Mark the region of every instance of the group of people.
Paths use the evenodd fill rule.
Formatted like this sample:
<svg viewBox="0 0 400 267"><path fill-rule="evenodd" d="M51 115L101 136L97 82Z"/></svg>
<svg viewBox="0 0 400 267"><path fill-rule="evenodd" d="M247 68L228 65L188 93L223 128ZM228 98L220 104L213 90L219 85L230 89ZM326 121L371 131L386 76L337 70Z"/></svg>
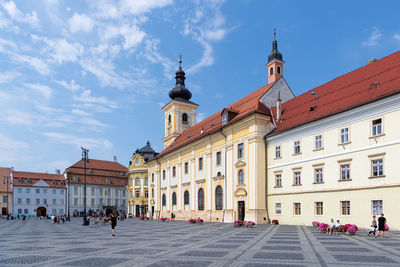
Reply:
<svg viewBox="0 0 400 267"><path fill-rule="evenodd" d="M62 224L65 224L66 220L66 216L64 215L60 215L62 216L54 214L50 216L51 222L54 224L58 223L58 225L61 221ZM43 218L42 216L41 219Z"/></svg>
<svg viewBox="0 0 400 267"><path fill-rule="evenodd" d="M373 217L368 235L369 237L372 233L376 238L380 235L383 240L384 231L388 230L388 227L386 219L384 216L383 212L379 218L378 217L378 222L377 222L375 214ZM379 231L376 231L377 230Z"/></svg>
<svg viewBox="0 0 400 267"><path fill-rule="evenodd" d="M326 231L326 234L338 234L339 231L341 231L342 226L339 219L335 223L333 218L332 220L331 218L331 223L330 221L329 226Z"/></svg>

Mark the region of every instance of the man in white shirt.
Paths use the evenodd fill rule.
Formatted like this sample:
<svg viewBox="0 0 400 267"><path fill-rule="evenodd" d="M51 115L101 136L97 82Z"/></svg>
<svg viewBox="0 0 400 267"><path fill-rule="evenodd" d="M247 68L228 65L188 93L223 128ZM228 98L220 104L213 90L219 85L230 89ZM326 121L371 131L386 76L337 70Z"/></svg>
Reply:
<svg viewBox="0 0 400 267"><path fill-rule="evenodd" d="M327 229L326 235L327 234L332 234L333 229L335 225L334 219L331 219L331 223L330 221L329 226Z"/></svg>
<svg viewBox="0 0 400 267"><path fill-rule="evenodd" d="M338 232L340 229L341 225L339 220L337 220L337 222L335 224L333 229L335 234L338 234Z"/></svg>

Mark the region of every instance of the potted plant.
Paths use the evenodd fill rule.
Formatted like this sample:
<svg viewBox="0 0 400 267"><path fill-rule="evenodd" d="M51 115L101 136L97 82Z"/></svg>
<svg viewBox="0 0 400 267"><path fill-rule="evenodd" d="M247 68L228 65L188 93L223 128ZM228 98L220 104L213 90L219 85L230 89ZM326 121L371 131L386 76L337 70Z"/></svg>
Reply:
<svg viewBox="0 0 400 267"><path fill-rule="evenodd" d="M251 228L255 226L256 225L255 222L251 221L246 221L245 223L245 227L248 228L250 227Z"/></svg>
<svg viewBox="0 0 400 267"><path fill-rule="evenodd" d="M321 222L315 221L312 222L313 227L318 227L320 223Z"/></svg>
<svg viewBox="0 0 400 267"><path fill-rule="evenodd" d="M326 232L326 231L329 226L328 224L324 223L320 223L318 227L318 229L322 232Z"/></svg>
<svg viewBox="0 0 400 267"><path fill-rule="evenodd" d="M277 219L273 219L275 220L272 220L272 224L279 225L279 221Z"/></svg>
<svg viewBox="0 0 400 267"><path fill-rule="evenodd" d="M203 219L199 218L195 220L197 221L196 222L200 224L201 224L205 221Z"/></svg>
<svg viewBox="0 0 400 267"><path fill-rule="evenodd" d="M346 224L342 227L342 231L345 232L347 232L347 229L352 225L350 224Z"/></svg>
<svg viewBox="0 0 400 267"><path fill-rule="evenodd" d="M347 234L350 235L356 235L354 234L358 231L358 227L355 225L350 225L347 229Z"/></svg>
<svg viewBox="0 0 400 267"><path fill-rule="evenodd" d="M198 221L195 219L190 219L189 218L188 223L194 224Z"/></svg>
<svg viewBox="0 0 400 267"><path fill-rule="evenodd" d="M162 217L159 219L163 222L169 221L171 219L164 217Z"/></svg>
<svg viewBox="0 0 400 267"><path fill-rule="evenodd" d="M236 227L240 227L244 225L244 221L239 220L235 220L233 223L233 226Z"/></svg>

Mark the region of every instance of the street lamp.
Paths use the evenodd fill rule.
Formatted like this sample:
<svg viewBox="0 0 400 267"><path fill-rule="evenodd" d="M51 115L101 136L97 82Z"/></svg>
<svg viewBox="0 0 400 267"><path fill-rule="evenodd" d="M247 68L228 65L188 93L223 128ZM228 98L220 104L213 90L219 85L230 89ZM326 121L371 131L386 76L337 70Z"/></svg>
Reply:
<svg viewBox="0 0 400 267"><path fill-rule="evenodd" d="M83 221L83 225L85 226L89 225L89 222L87 221L86 214L86 164L88 161L88 154L89 150L82 147L81 146L82 152L82 159L84 162L84 200Z"/></svg>
<svg viewBox="0 0 400 267"><path fill-rule="evenodd" d="M70 185L70 177L67 176L66 180L67 184L67 216L66 220L69 221L70 221L70 188L71 190Z"/></svg>
<svg viewBox="0 0 400 267"><path fill-rule="evenodd" d="M2 177L4 178L3 180L3 184L6 184L6 180L7 182L6 188L7 196L7 220L9 220L9 196L8 192L9 184L9 177L7 176Z"/></svg>

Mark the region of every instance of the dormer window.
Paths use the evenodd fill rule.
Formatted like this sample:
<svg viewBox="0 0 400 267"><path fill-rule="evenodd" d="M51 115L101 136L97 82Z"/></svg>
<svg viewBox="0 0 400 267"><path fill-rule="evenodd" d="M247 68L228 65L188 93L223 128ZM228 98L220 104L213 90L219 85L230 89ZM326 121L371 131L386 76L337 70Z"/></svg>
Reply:
<svg viewBox="0 0 400 267"><path fill-rule="evenodd" d="M224 125L226 124L234 118L239 112L240 111L235 110L230 107L226 108L225 107L221 113L222 121L222 125Z"/></svg>
<svg viewBox="0 0 400 267"><path fill-rule="evenodd" d="M61 180L60 185L64 185L64 182L62 181Z"/></svg>
<svg viewBox="0 0 400 267"><path fill-rule="evenodd" d="M26 182L27 184L31 183L30 179L27 179Z"/></svg>
<svg viewBox="0 0 400 267"><path fill-rule="evenodd" d="M109 176L106 180L106 181L109 185L111 182L111 180Z"/></svg>
<svg viewBox="0 0 400 267"><path fill-rule="evenodd" d="M22 183L22 179L18 179L18 183Z"/></svg>
<svg viewBox="0 0 400 267"><path fill-rule="evenodd" d="M88 169L88 173L93 173L93 170L92 169Z"/></svg>
<svg viewBox="0 0 400 267"><path fill-rule="evenodd" d="M52 185L56 185L56 181L52 181Z"/></svg>
<svg viewBox="0 0 400 267"><path fill-rule="evenodd" d="M184 124L188 124L188 115L185 113L183 113L182 116L182 123Z"/></svg>
<svg viewBox="0 0 400 267"><path fill-rule="evenodd" d="M222 125L229 123L228 122L228 117L229 119L228 114L228 112L225 112L222 116Z"/></svg>
<svg viewBox="0 0 400 267"><path fill-rule="evenodd" d="M79 181L79 178L76 176L74 176L74 181Z"/></svg>

